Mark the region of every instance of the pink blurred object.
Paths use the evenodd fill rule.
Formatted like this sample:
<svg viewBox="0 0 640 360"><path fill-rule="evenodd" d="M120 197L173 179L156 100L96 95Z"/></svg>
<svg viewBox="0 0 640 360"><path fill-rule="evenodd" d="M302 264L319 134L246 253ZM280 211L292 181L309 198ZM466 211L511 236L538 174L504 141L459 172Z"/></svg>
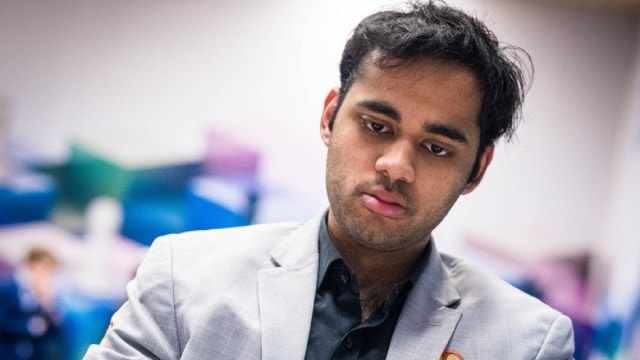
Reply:
<svg viewBox="0 0 640 360"><path fill-rule="evenodd" d="M213 131L209 133L207 140L207 145L204 164L206 173L210 175L223 176L253 176L257 175L260 159L260 155L258 151L247 146L217 131Z"/></svg>

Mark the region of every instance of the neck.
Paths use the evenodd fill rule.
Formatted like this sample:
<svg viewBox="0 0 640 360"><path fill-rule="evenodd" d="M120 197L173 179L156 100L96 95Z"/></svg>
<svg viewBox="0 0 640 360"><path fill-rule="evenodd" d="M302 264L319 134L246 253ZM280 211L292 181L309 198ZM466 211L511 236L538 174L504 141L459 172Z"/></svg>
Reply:
<svg viewBox="0 0 640 360"><path fill-rule="evenodd" d="M395 284L408 278L418 260L421 256L427 243L420 244L420 247L395 251L381 251L364 247L358 244L333 241L334 245L356 276L361 287L367 284L376 285L388 284L389 288Z"/></svg>
<svg viewBox="0 0 640 360"><path fill-rule="evenodd" d="M388 297L394 285L406 280L410 275L428 243L429 237L409 247L391 251L384 251L367 247L355 240L334 234L328 225L330 237L333 244L351 270L356 276L358 284L363 320L369 317Z"/></svg>
<svg viewBox="0 0 640 360"><path fill-rule="evenodd" d="M338 250L357 278L358 288L360 296L361 320L364 321L370 317L389 297L394 286L408 278L423 251L401 252L382 252L364 248L339 246L334 242Z"/></svg>

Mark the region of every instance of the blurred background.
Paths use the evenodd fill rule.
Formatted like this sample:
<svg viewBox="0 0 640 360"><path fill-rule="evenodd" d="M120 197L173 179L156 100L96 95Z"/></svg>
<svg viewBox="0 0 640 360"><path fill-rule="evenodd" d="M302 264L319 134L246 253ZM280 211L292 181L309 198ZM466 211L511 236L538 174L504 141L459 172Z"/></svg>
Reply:
<svg viewBox="0 0 640 360"><path fill-rule="evenodd" d="M358 20L370 13L402 2L377 0L233 0L136 0L124 2L91 0L1 0L0 5L0 278L8 282L32 267L26 258L32 249L47 248L56 257L56 308L45 314L32 309L27 318L43 315L47 329L58 329L52 358L79 359L89 344L100 341L112 313L124 300L124 287L155 236L180 231L279 221L304 221L327 208L323 179L325 150L318 133L324 95L338 83L338 63L343 45ZM476 262L573 317L576 333L577 359L640 359L640 241L636 227L640 218L640 0L461 0L449 2L483 18L501 40L527 49L535 64L535 78L525 103L524 118L515 141L500 145L481 187L461 199L434 234L440 248ZM33 357L44 331L32 323L24 333L21 354Z"/></svg>

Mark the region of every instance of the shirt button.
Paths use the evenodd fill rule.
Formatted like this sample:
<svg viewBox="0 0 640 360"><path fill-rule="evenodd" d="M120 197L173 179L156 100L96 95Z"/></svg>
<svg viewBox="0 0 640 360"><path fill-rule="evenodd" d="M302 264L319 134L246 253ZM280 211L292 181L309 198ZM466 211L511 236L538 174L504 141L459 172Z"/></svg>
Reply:
<svg viewBox="0 0 640 360"><path fill-rule="evenodd" d="M350 335L346 337L345 342L344 344L347 349L351 349L353 346L353 341L351 336Z"/></svg>
<svg viewBox="0 0 640 360"><path fill-rule="evenodd" d="M349 280L349 276L347 274L343 273L341 275L341 279L344 284L347 284Z"/></svg>

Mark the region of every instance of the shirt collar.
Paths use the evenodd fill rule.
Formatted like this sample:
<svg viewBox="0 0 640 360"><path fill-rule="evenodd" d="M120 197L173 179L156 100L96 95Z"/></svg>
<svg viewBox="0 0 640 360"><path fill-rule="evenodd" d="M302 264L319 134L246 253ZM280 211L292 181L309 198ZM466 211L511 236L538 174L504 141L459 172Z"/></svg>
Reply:
<svg viewBox="0 0 640 360"><path fill-rule="evenodd" d="M319 260L317 288L320 287L327 273L329 267L335 260L342 260L342 257L334 246L331 240L328 232L327 223L328 211L321 222L319 232L319 242L318 246L319 250Z"/></svg>

